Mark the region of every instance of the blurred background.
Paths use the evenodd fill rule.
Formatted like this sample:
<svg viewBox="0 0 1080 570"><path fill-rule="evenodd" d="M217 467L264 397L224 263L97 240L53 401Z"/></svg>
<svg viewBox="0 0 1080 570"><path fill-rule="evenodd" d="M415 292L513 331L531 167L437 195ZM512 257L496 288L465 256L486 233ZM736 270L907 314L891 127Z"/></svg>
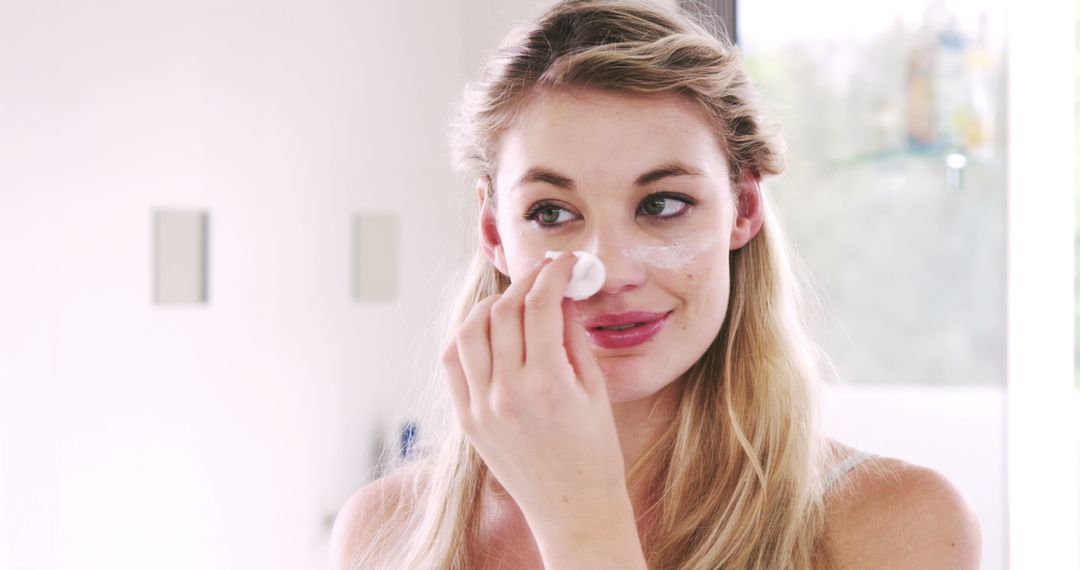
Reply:
<svg viewBox="0 0 1080 570"><path fill-rule="evenodd" d="M539 13L549 3L532 0L418 2L251 1L166 3L117 0L24 3L0 0L0 569L285 569L325 567L330 527L343 500L373 477L376 454L406 452L416 429L405 410L439 354L432 322L471 249L475 211L470 181L450 171L445 131L462 88L511 27ZM843 380L826 398L830 433L857 447L932 467L949 476L969 497L983 524L984 568L1080 568L1080 378L1077 374L1074 325L1080 318L1074 285L1077 173L1080 2L777 0L697 2L736 38L769 120L781 125L789 147L787 172L767 184L831 315L816 331Z"/></svg>

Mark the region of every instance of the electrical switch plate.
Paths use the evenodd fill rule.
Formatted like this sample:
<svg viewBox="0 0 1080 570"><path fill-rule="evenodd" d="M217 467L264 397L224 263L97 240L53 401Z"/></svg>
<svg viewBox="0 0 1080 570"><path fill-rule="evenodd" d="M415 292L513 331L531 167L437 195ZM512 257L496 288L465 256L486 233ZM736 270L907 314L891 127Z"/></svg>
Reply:
<svg viewBox="0 0 1080 570"><path fill-rule="evenodd" d="M207 265L208 251L208 212L192 210L156 210L153 215L154 267L153 295L155 304L164 305L208 303Z"/></svg>
<svg viewBox="0 0 1080 570"><path fill-rule="evenodd" d="M352 223L352 285L353 298L358 301L391 301L397 299L399 226L397 213L363 212L354 215Z"/></svg>

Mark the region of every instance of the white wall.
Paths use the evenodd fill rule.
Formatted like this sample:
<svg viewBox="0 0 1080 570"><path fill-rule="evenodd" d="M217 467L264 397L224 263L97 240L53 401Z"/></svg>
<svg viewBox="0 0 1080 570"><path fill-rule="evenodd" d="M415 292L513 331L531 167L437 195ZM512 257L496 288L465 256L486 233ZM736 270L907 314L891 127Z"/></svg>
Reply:
<svg viewBox="0 0 1080 570"><path fill-rule="evenodd" d="M413 359L433 360L434 348L417 344L415 333L425 325L448 269L443 259L460 253L459 180L451 174L445 147L446 115L461 86L458 2L149 2L0 3L0 402L0 567L7 569L84 568L323 568L327 518L368 476L372 431ZM206 208L211 214L210 303L201 307L157 307L151 304L151 211L160 207ZM362 305L349 301L349 218L360 209L397 211L402 215L401 294L396 304Z"/></svg>

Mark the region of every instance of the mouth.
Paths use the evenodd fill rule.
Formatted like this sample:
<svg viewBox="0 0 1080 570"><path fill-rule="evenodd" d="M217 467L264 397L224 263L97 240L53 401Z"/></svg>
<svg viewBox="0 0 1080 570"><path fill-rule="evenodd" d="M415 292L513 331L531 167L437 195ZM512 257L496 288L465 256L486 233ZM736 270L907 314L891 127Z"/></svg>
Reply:
<svg viewBox="0 0 1080 570"><path fill-rule="evenodd" d="M658 313L656 318L646 319L644 315L636 317L634 321L615 324L595 325L587 328L588 335L592 343L602 348L613 349L626 348L644 344L653 338L662 330L673 311L665 313Z"/></svg>
<svg viewBox="0 0 1080 570"><path fill-rule="evenodd" d="M599 316L584 323L587 330L592 331L604 330L613 331L625 330L646 325L665 318L672 312L670 311L660 312L635 310L616 314L608 314Z"/></svg>
<svg viewBox="0 0 1080 570"><path fill-rule="evenodd" d="M647 323L643 322L633 323L629 324L606 327L596 327L592 330L618 331L625 330L642 326Z"/></svg>

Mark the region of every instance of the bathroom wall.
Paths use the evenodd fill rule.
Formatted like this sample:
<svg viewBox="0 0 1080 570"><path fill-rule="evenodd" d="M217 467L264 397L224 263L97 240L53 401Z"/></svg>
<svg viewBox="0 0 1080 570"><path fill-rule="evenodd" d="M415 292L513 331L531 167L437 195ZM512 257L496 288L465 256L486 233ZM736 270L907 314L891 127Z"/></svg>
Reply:
<svg viewBox="0 0 1080 570"><path fill-rule="evenodd" d="M374 435L389 401L414 381L412 365L434 359L435 349L420 341L452 262L462 255L461 181L451 173L445 147L445 122L463 75L460 2L142 2L60 2L0 4L0 379L0 568L19 570L63 568L324 568L330 518L348 494L368 480ZM152 212L162 208L199 208L209 214L209 298L207 304L159 306L152 304ZM400 291L393 302L363 303L350 299L350 219L356 211L396 212L400 217Z"/></svg>

